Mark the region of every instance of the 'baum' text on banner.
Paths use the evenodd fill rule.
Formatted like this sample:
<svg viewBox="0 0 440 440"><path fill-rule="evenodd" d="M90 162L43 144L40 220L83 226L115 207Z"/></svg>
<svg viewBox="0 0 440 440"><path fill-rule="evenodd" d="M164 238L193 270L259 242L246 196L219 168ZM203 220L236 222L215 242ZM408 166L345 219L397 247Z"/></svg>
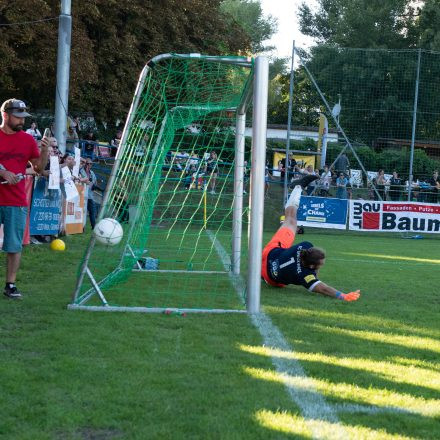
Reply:
<svg viewBox="0 0 440 440"><path fill-rule="evenodd" d="M403 232L440 233L440 205L414 202L394 202L351 200L349 211L349 230L366 231Z"/></svg>

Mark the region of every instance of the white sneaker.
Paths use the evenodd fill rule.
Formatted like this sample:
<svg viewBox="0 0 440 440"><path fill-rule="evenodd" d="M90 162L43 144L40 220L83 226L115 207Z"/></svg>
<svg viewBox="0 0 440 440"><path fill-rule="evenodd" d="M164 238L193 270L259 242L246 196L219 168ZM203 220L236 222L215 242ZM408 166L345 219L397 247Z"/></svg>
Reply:
<svg viewBox="0 0 440 440"><path fill-rule="evenodd" d="M288 208L286 207L292 206L298 208L299 206L302 190L301 186L297 185L294 189L290 195L285 207Z"/></svg>

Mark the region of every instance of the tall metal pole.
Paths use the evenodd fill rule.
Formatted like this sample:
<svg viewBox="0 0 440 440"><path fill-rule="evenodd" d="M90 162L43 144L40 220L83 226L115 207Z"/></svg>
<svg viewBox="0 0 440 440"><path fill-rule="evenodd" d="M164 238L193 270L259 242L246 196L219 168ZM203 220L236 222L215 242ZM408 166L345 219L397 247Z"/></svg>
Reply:
<svg viewBox="0 0 440 440"><path fill-rule="evenodd" d="M284 187L284 191L283 208L287 201L288 195L288 178L290 147L291 124L292 116L293 97L294 79L294 66L295 44L295 40L293 40L292 46L291 69L290 74L289 97L288 113L287 130L286 149L285 166Z"/></svg>
<svg viewBox="0 0 440 440"><path fill-rule="evenodd" d="M252 314L259 313L260 309L261 273L262 247L263 220L264 208L264 186L265 166L266 148L267 116L269 65L268 60L265 56L256 57L253 98L252 161L250 202L251 215L249 245L247 296L247 311Z"/></svg>
<svg viewBox="0 0 440 440"><path fill-rule="evenodd" d="M414 104L413 110L412 133L411 139L410 162L409 166L408 195L408 201L411 201L411 194L413 179L413 168L414 154L415 136L416 132L417 112L418 105L419 85L420 74L421 54L421 49L418 49L418 55L417 68L415 89Z"/></svg>
<svg viewBox="0 0 440 440"><path fill-rule="evenodd" d="M238 113L236 120L235 158L234 185L233 220L232 256L232 270L235 275L240 275L240 269L241 245L242 231L243 196L244 182L244 177L245 165L244 161L245 151L245 131L246 113Z"/></svg>
<svg viewBox="0 0 440 440"><path fill-rule="evenodd" d="M70 64L71 38L72 23L71 10L71 0L61 0L61 13L59 17L58 44L57 67L57 78L55 94L55 136L57 139L60 151L65 153L66 149L67 127L68 108L69 86Z"/></svg>

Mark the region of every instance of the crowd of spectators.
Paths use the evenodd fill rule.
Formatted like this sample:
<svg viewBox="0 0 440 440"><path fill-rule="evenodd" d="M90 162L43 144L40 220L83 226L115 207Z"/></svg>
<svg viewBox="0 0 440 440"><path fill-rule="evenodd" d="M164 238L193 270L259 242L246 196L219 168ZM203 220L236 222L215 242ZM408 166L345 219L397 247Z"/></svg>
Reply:
<svg viewBox="0 0 440 440"><path fill-rule="evenodd" d="M284 185L286 170L288 174L288 182L308 173L321 177L305 189L305 194L325 197L334 197L344 199L352 199L354 187L361 188L357 197L374 200L393 201L401 201L408 200L408 194L410 186L408 180L402 180L397 171L393 171L392 176L386 175L384 169L378 170L374 177L366 179L364 186L361 177L352 175L349 159L345 154L341 154L331 168L327 165L321 170L314 169L312 165L306 165L294 159L293 154L289 157L287 171L285 157L278 162L278 170L279 176L278 180L269 173L269 182ZM416 178L411 185L411 200L420 202L437 203L440 189L439 173L436 169L430 177ZM268 195L268 182L264 193ZM367 188L367 194L361 187Z"/></svg>
<svg viewBox="0 0 440 440"><path fill-rule="evenodd" d="M81 157L79 167L78 175L74 176L74 168L76 164L75 157L69 152L62 154L59 149L57 141L55 137L50 137L49 156L58 157L59 171L59 189L48 189L50 175L53 171L49 161L44 171L37 173L29 163L25 174L41 179L45 179L46 189L47 193L58 192L60 203L60 213L61 217L60 226L57 236L64 235L62 206L66 198L66 191L65 187L66 179L70 179L76 184L84 185L84 204L83 227L85 227L88 213L88 216L92 230L95 225L97 214L97 209L95 189L97 188L97 177L92 169L93 165L92 158L85 156ZM32 244L38 244L50 242L55 236L43 235L33 235L30 240ZM63 168L68 170L67 174L63 173ZM38 140L38 145L42 142Z"/></svg>
<svg viewBox="0 0 440 440"><path fill-rule="evenodd" d="M219 166L221 162L218 157L216 151L212 150L201 157L194 151L191 156L188 152L171 152L167 158L167 166L174 170L182 174L182 181L185 188L204 189L208 187L210 194L216 194L216 185L219 172Z"/></svg>

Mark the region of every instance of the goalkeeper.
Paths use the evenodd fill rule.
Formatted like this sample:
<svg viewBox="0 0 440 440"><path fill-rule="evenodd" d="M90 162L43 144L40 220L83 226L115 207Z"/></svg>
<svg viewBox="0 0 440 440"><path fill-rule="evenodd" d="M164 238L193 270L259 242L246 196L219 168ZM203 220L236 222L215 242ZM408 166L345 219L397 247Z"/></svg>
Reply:
<svg viewBox="0 0 440 440"><path fill-rule="evenodd" d="M318 279L318 272L325 262L325 254L322 249L314 247L312 243L306 241L293 246L297 224L296 217L302 190L319 177L314 175L307 175L292 182L294 188L285 206L285 220L283 224L263 250L262 259L262 277L270 286L283 287L289 284L301 285L311 291L345 301L356 301L360 296L359 290L345 294L324 283Z"/></svg>

